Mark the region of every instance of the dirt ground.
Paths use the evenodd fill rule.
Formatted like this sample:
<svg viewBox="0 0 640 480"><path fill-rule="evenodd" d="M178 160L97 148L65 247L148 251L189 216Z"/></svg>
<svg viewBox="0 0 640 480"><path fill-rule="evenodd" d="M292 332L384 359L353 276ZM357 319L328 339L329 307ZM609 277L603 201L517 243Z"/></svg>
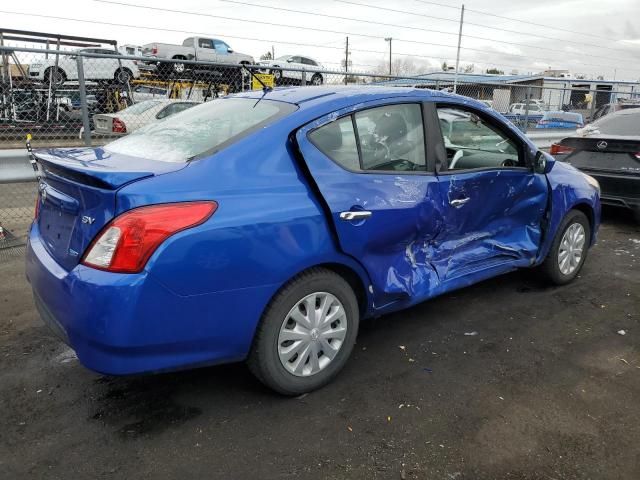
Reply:
<svg viewBox="0 0 640 480"><path fill-rule="evenodd" d="M242 364L159 375L123 378L104 377L84 369L68 349L56 341L38 319L23 272L23 259L18 250L0 257L0 478L79 478L362 479L640 479L640 227L621 212L605 210L606 221L579 280L562 288L548 288L529 271L516 272L430 301L407 311L363 323L352 360L334 383L315 393L292 399L277 396L257 383Z"/></svg>

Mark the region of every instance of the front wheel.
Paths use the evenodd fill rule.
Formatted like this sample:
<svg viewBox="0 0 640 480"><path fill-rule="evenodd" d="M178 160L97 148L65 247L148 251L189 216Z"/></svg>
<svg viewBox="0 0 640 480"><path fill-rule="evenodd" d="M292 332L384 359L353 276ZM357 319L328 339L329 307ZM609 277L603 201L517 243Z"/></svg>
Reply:
<svg viewBox="0 0 640 480"><path fill-rule="evenodd" d="M541 266L541 270L549 280L558 285L562 285L570 282L578 275L585 261L591 236L590 224L585 214L577 210L572 210L567 215L560 226L547 257Z"/></svg>
<svg viewBox="0 0 640 480"><path fill-rule="evenodd" d="M355 343L359 322L359 311L357 299L350 285L341 277L332 271L320 268L314 268L296 277L277 294L266 309L258 329L248 361L250 369L265 385L284 395L299 395L321 387L333 379L346 363Z"/></svg>
<svg viewBox="0 0 640 480"><path fill-rule="evenodd" d="M311 80L311 84L315 86L319 86L323 84L323 79L322 75L315 73L317 74L314 74Z"/></svg>
<svg viewBox="0 0 640 480"><path fill-rule="evenodd" d="M50 67L45 71L44 78L45 84L50 82L54 87L60 86L65 83L66 79L66 75L64 71L59 67Z"/></svg>
<svg viewBox="0 0 640 480"><path fill-rule="evenodd" d="M114 80L118 83L124 85L126 85L132 80L133 76L132 72L126 68L120 68L115 72L114 76Z"/></svg>

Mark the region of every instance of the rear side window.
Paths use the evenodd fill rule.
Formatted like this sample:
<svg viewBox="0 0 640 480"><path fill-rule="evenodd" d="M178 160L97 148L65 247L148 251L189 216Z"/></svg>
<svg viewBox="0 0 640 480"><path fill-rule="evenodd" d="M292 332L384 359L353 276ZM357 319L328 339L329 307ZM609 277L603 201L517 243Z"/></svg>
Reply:
<svg viewBox="0 0 640 480"><path fill-rule="evenodd" d="M327 156L343 167L349 170L382 171L404 172L409 171L426 171L426 163L424 133L421 104L398 104L364 110L330 123L313 131L309 135L310 141Z"/></svg>
<svg viewBox="0 0 640 480"><path fill-rule="evenodd" d="M326 125L311 132L309 138L313 144L327 156L343 167L349 170L358 170L360 166L355 134L351 115L347 116Z"/></svg>
<svg viewBox="0 0 640 480"><path fill-rule="evenodd" d="M210 101L193 107L171 116L160 122L152 123L135 131L129 135L108 144L104 147L106 151L126 155L170 162L184 162L212 154L239 140L249 134L294 111L297 107L291 104L263 99L257 103L255 98L229 98Z"/></svg>

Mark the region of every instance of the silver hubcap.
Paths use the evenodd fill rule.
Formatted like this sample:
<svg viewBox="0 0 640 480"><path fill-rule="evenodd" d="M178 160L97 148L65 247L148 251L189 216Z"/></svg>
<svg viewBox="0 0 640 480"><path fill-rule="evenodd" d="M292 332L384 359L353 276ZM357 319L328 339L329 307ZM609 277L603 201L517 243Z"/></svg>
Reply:
<svg viewBox="0 0 640 480"><path fill-rule="evenodd" d="M339 300L331 294L326 292L317 292L307 296L301 300L290 310L281 327L278 339L278 355L283 366L292 374L298 376L311 376L326 368L335 358L343 344L347 331L347 322L345 309Z"/></svg>
<svg viewBox="0 0 640 480"><path fill-rule="evenodd" d="M175 64L174 65L174 70L179 73L185 72L184 71L185 69L185 65L181 63L177 63Z"/></svg>
<svg viewBox="0 0 640 480"><path fill-rule="evenodd" d="M565 232L560 243L558 258L558 262L559 268L562 274L567 275L572 274L578 267L582 258L585 241L585 231L582 225L578 223L574 223L569 226Z"/></svg>

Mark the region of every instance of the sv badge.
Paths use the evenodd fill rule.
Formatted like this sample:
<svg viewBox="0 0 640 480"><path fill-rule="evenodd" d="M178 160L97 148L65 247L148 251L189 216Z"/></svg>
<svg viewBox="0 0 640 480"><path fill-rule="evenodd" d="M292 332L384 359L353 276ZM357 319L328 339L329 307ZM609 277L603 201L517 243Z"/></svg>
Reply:
<svg viewBox="0 0 640 480"><path fill-rule="evenodd" d="M95 218L88 216L82 216L81 220L83 224L88 224L90 225L94 223L95 222Z"/></svg>

